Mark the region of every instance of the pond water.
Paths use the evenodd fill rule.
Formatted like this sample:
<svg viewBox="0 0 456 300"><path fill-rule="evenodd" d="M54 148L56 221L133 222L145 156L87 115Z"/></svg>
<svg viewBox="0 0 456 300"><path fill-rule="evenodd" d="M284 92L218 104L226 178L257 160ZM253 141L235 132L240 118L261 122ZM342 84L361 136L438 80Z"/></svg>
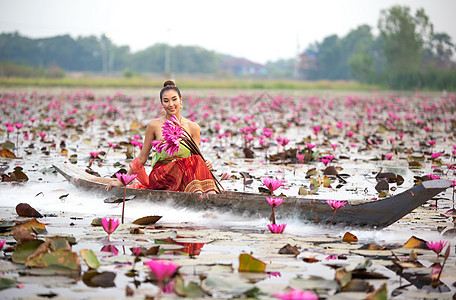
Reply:
<svg viewBox="0 0 456 300"><path fill-rule="evenodd" d="M387 281L365 279L376 290L385 282L390 297L411 298L437 294L437 290L418 292L417 284L398 290L404 279L385 267L394 259L390 251L369 255L359 249L362 245L375 244L388 247L399 255L409 254L410 249L401 247L413 236L428 241L445 240L453 246L441 280L446 287L439 297L450 297L455 289L455 235L442 235L453 227L453 219L442 215L453 207L453 190L449 189L438 196L437 208L432 200L394 224L381 230L319 225L288 217L283 211L279 223L288 223L283 235L273 235L267 230L268 219L246 214L241 215L219 210L201 211L174 207L172 201L166 204L134 200L126 202L125 221L107 242L103 229L89 225L93 219L107 217L121 218L121 204L103 203L107 196L78 189L52 170L52 164L72 163L84 170L90 165L90 152L100 152L90 169L108 178L130 162L127 152L134 156L140 150L130 145L132 140L143 141L144 125L159 113L159 100L149 91L69 90L5 91L1 93L3 122L20 123L25 125L9 133L6 125L0 131L3 147L8 148L7 141L20 147L9 148L18 158L3 158L0 162L5 175L19 166L29 179L25 182L0 182L0 217L3 221L20 220L14 210L18 203L27 203L46 216L40 222L46 223L47 236L74 236L79 242L72 247L73 252L91 248L102 263L100 270L116 272L115 287L98 288L87 286L81 278L54 277L51 285L41 276L21 276L23 269L7 262L10 252L4 252L0 273L18 279L17 285L0 291L1 298L33 297L42 294L79 298L124 295L126 286L133 288L136 297L159 294L158 285L147 281L149 272L142 262L136 264L137 279L126 276L134 258L130 248L168 242L160 247L159 259L171 259L181 265L179 273L186 282L195 281L206 291L205 297L245 296L242 285L259 289L264 297L291 287L312 290L322 297L352 297L355 291L338 293L338 289L329 282L335 278L335 269L325 263L327 255L344 255L347 260L335 260L348 269L374 256L373 270L389 277ZM432 174L455 181L454 171L456 143L454 114L456 103L454 94L422 94L400 95L389 93L281 92L266 94L256 91L184 91L185 117L193 118L201 125L201 149L206 158L212 161L217 176L227 173L232 177L221 182L225 189L256 193L263 184L261 180L265 175L286 181L285 185L276 192L285 196L297 196L301 188L312 190L310 177L322 179L326 167L321 159L329 155L335 155L329 165L336 167L347 183L333 177L330 189L320 186L312 198L345 200L356 199L371 201L380 195L375 189L377 172L391 172L404 178L404 184L391 183L388 193L399 193L413 186L417 177ZM237 273L238 256L242 253L252 253L268 263L267 274ZM130 235L131 222L139 218L152 215L163 216L154 228L144 228L144 235ZM296 258L276 253L284 244L299 245L300 253ZM435 259L430 250L416 249L427 270ZM300 163L295 153L307 154L308 144L316 145L312 149L315 159ZM347 231L358 237L358 243L347 244L340 241ZM282 164L283 147L278 145L277 137L291 140L285 147L287 155ZM260 138L264 127L273 129L273 138ZM14 247L14 239L9 231L0 237ZM232 288L221 288L219 275L225 276L229 287L233 280ZM246 145L254 152L254 158L245 158L243 150ZM319 260L316 264L303 263L301 259L310 256ZM242 175L246 172L254 179L245 186ZM198 250L194 260L189 259L188 247ZM358 289L356 298L368 295L368 290ZM308 283L312 275L327 281ZM410 162L416 159L421 168L412 168ZM249 134L241 135L242 128L250 128ZM315 172L314 176L306 176L313 167ZM108 142L119 146L110 149ZM443 153L434 159L433 153ZM84 274L88 268L82 262ZM160 294L166 298L174 294ZM203 281L199 275L210 278Z"/></svg>

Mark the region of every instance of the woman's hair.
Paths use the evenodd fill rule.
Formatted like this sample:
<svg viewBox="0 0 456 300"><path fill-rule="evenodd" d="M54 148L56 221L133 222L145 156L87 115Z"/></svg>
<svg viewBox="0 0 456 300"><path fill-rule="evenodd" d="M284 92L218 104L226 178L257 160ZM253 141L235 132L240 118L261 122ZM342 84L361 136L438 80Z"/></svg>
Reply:
<svg viewBox="0 0 456 300"><path fill-rule="evenodd" d="M175 84L172 80L168 80L164 82L162 90L160 92L160 101L162 101L162 96L165 91L170 90L174 90L178 93L179 97L180 98L181 98L181 94L179 88L175 86Z"/></svg>

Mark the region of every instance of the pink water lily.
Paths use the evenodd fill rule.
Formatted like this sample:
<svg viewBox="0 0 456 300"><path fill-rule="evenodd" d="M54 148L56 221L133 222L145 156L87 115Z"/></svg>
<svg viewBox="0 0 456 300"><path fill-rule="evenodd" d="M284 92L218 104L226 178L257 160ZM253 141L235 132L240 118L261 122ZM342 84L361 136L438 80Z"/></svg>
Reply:
<svg viewBox="0 0 456 300"><path fill-rule="evenodd" d="M443 240L436 242L426 242L426 246L427 245L429 249L433 250L438 255L444 249L448 242L446 241L441 241Z"/></svg>
<svg viewBox="0 0 456 300"><path fill-rule="evenodd" d="M440 176L438 175L430 174L425 175L431 180L440 179Z"/></svg>
<svg viewBox="0 0 456 300"><path fill-rule="evenodd" d="M386 154L385 156L387 160L392 160L390 159L394 156L390 154Z"/></svg>
<svg viewBox="0 0 456 300"><path fill-rule="evenodd" d="M283 201L283 198L276 198L270 197L266 197L267 202L273 207L279 206Z"/></svg>
<svg viewBox="0 0 456 300"><path fill-rule="evenodd" d="M319 298L314 292L310 291L303 291L295 289L289 289L291 290L285 293L274 293L274 297L284 300L318 300Z"/></svg>
<svg viewBox="0 0 456 300"><path fill-rule="evenodd" d="M327 204L330 205L330 206L334 211L332 219L330 223L331 226L333 222L337 211L339 208L344 207L347 202L346 201L332 200L326 200Z"/></svg>
<svg viewBox="0 0 456 300"><path fill-rule="evenodd" d="M0 251L2 249L6 242L6 240L0 240Z"/></svg>
<svg viewBox="0 0 456 300"><path fill-rule="evenodd" d="M426 142L432 147L434 147L436 143L436 141L435 140L431 140Z"/></svg>
<svg viewBox="0 0 456 300"><path fill-rule="evenodd" d="M296 156L300 164L301 163L302 163L305 157L304 155L297 154Z"/></svg>
<svg viewBox="0 0 456 300"><path fill-rule="evenodd" d="M102 224L103 228L106 232L108 235L108 241L111 234L116 230L119 225L119 220L117 219L107 218L103 218L102 220Z"/></svg>
<svg viewBox="0 0 456 300"><path fill-rule="evenodd" d="M160 260L150 260L152 261L144 262L150 269L156 280L158 281L161 286L174 275L179 267L178 265L173 263L172 261Z"/></svg>
<svg viewBox="0 0 456 300"><path fill-rule="evenodd" d="M435 159L443 155L443 153L434 153L430 155L432 156L431 157L434 159Z"/></svg>
<svg viewBox="0 0 456 300"><path fill-rule="evenodd" d="M437 255L437 260L439 257L440 252L445 248L445 246L449 243L446 241L441 241L443 240L436 242L426 242L427 247L436 253Z"/></svg>
<svg viewBox="0 0 456 300"><path fill-rule="evenodd" d="M278 234L283 233L287 224L285 223L283 224L268 224L267 226L271 233Z"/></svg>
<svg viewBox="0 0 456 300"><path fill-rule="evenodd" d="M270 177L265 177L264 179L263 177L263 182L268 189L270 190L271 194L272 195L274 191L278 189L278 188L282 186L285 181L280 180L276 180Z"/></svg>
<svg viewBox="0 0 456 300"><path fill-rule="evenodd" d="M308 143L306 145L308 149L311 149L315 147L317 145Z"/></svg>
<svg viewBox="0 0 456 300"><path fill-rule="evenodd" d="M127 174L117 173L115 174L118 179L124 186L124 194L122 208L122 217L121 221L123 225L124 222L124 214L125 206L126 190L127 186L131 181L137 177L137 174Z"/></svg>
<svg viewBox="0 0 456 300"><path fill-rule="evenodd" d="M347 202L348 201L331 200L326 200L327 204L331 206L332 209L337 210L342 207L344 207Z"/></svg>
<svg viewBox="0 0 456 300"><path fill-rule="evenodd" d="M137 177L137 174L127 174L117 173L115 174L117 178L122 184L126 186L127 185L133 180Z"/></svg>

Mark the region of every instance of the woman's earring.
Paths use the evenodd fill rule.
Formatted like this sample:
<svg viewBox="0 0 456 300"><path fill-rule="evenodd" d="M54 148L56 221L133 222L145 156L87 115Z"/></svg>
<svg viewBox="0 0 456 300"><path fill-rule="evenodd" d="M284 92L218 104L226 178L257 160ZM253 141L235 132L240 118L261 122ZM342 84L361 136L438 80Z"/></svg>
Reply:
<svg viewBox="0 0 456 300"><path fill-rule="evenodd" d="M184 109L183 108L182 104L180 107L180 110Z"/></svg>
<svg viewBox="0 0 456 300"><path fill-rule="evenodd" d="M164 115L165 113L163 106L162 109L161 114Z"/></svg>

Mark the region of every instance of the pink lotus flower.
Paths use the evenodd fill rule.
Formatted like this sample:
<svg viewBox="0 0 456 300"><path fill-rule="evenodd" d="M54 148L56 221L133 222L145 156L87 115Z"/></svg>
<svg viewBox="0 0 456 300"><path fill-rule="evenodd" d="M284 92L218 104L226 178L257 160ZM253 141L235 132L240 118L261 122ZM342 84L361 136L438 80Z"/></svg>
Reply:
<svg viewBox="0 0 456 300"><path fill-rule="evenodd" d="M435 146L436 142L435 140L429 140L431 141L427 141L427 142L431 147Z"/></svg>
<svg viewBox="0 0 456 300"><path fill-rule="evenodd" d="M337 210L340 208L345 206L346 203L347 205L347 201L331 200L326 200L327 204L331 206L332 209Z"/></svg>
<svg viewBox="0 0 456 300"><path fill-rule="evenodd" d="M440 176L432 174L427 174L427 177L431 180L440 179Z"/></svg>
<svg viewBox="0 0 456 300"><path fill-rule="evenodd" d="M284 232L282 231L284 231L287 224L285 223L283 224L268 224L267 226L271 233L279 234Z"/></svg>
<svg viewBox="0 0 456 300"><path fill-rule="evenodd" d="M7 131L12 132L14 132L14 127L12 126L8 126L7 129Z"/></svg>
<svg viewBox="0 0 456 300"><path fill-rule="evenodd" d="M43 140L45 138L47 134L43 132L40 132L39 135Z"/></svg>
<svg viewBox="0 0 456 300"><path fill-rule="evenodd" d="M315 127L312 127L313 132L315 135L319 135L318 134L321 129L321 127L319 126L314 126Z"/></svg>
<svg viewBox="0 0 456 300"><path fill-rule="evenodd" d="M5 244L6 242L6 240L0 240L0 252L1 250Z"/></svg>
<svg viewBox="0 0 456 300"><path fill-rule="evenodd" d="M14 125L17 129L21 129L23 126L23 124L21 123L15 123Z"/></svg>
<svg viewBox="0 0 456 300"><path fill-rule="evenodd" d="M262 132L263 134L266 138L270 138L272 136L273 132L271 128L264 128Z"/></svg>
<svg viewBox="0 0 456 300"><path fill-rule="evenodd" d="M310 291L303 291L295 289L290 289L290 291L286 293L274 293L274 296L279 299L286 300L318 300L319 298L316 294Z"/></svg>
<svg viewBox="0 0 456 300"><path fill-rule="evenodd" d="M326 166L332 161L326 158L322 158L321 160L324 164Z"/></svg>
<svg viewBox="0 0 456 300"><path fill-rule="evenodd" d="M303 155L297 154L297 158L300 164L301 163L302 163L304 159L305 156Z"/></svg>
<svg viewBox="0 0 456 300"><path fill-rule="evenodd" d="M427 247L432 250L437 254L437 258L439 256L440 252L444 249L448 242L446 241L442 241L442 240L438 242L426 242Z"/></svg>
<svg viewBox="0 0 456 300"><path fill-rule="evenodd" d="M108 241L111 233L112 234L117 228L119 224L119 220L118 219L104 218L102 220L102 225L105 231L107 232L108 236Z"/></svg>
<svg viewBox="0 0 456 300"><path fill-rule="evenodd" d="M98 154L100 153L97 152L90 152L90 158L94 159L98 158Z"/></svg>
<svg viewBox="0 0 456 300"><path fill-rule="evenodd" d="M276 198L270 197L266 197L267 202L273 207L279 206L283 201L283 198Z"/></svg>
<svg viewBox="0 0 456 300"><path fill-rule="evenodd" d="M129 183L137 177L137 174L127 174L117 173L115 174L119 181L121 181L124 186L128 185Z"/></svg>
<svg viewBox="0 0 456 300"><path fill-rule="evenodd" d="M350 131L348 131L347 134L348 137L352 137L354 134L354 132Z"/></svg>
<svg viewBox="0 0 456 300"><path fill-rule="evenodd" d="M282 147L285 147L291 140L285 138L279 137L277 137L276 140Z"/></svg>
<svg viewBox="0 0 456 300"><path fill-rule="evenodd" d="M335 152L336 148L340 145L337 144L331 144L331 146Z"/></svg>
<svg viewBox="0 0 456 300"><path fill-rule="evenodd" d="M443 155L443 153L432 153L431 155L432 159L435 159Z"/></svg>
<svg viewBox="0 0 456 300"><path fill-rule="evenodd" d="M315 147L317 145L308 143L306 145L309 150Z"/></svg>
<svg viewBox="0 0 456 300"><path fill-rule="evenodd" d="M390 154L386 154L385 156L387 159L388 160L392 160L390 159L394 156Z"/></svg>
<svg viewBox="0 0 456 300"><path fill-rule="evenodd" d="M330 223L331 226L333 222L337 211L339 208L344 207L347 202L346 201L332 200L326 200L327 204L330 205L330 206L334 211L332 219Z"/></svg>
<svg viewBox="0 0 456 300"><path fill-rule="evenodd" d="M267 188L271 191L271 196L272 194L272 193L280 187L282 186L285 181L280 180L276 180L272 178L268 177L264 177L266 178L263 178L263 182Z"/></svg>
<svg viewBox="0 0 456 300"><path fill-rule="evenodd" d="M144 262L150 269L156 280L161 284L170 279L176 272L179 267L179 266L175 264L171 261L159 260L150 260L152 261Z"/></svg>
<svg viewBox="0 0 456 300"><path fill-rule="evenodd" d="M117 146L115 144L108 142L107 142L109 147L111 148L115 148Z"/></svg>

